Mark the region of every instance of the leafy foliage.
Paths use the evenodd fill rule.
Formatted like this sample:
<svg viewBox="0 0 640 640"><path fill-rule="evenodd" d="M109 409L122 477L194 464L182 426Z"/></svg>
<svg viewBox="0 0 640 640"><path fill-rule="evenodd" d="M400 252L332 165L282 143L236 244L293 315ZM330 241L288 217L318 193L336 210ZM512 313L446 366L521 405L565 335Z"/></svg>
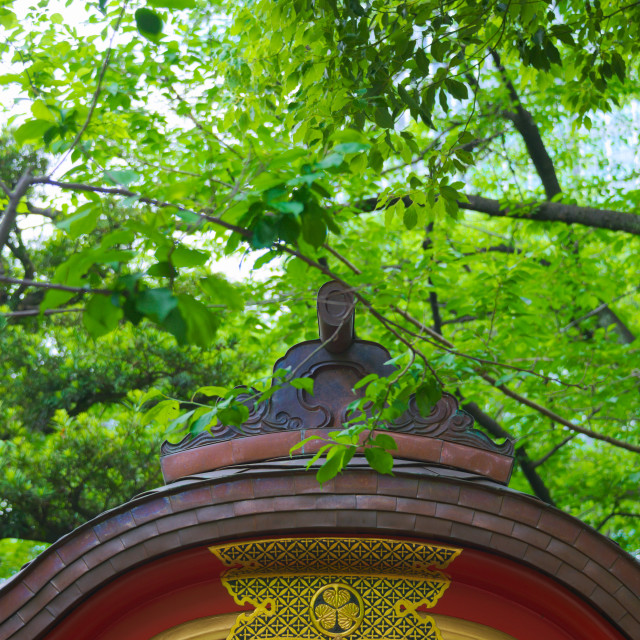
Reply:
<svg viewBox="0 0 640 640"><path fill-rule="evenodd" d="M412 392L426 414L444 389L457 394L490 435L516 439L519 469L512 486L536 494L603 530L633 552L640 547L637 460L640 452L637 266L640 194L637 165L640 7L615 0L412 1L262 0L245 1L156 0L131 4L101 2L72 4L82 10L82 22L72 26L47 7L23 17L10 2L0 7L0 55L9 68L0 85L21 98L10 110L18 151L11 152L2 195L0 300L6 324L2 335L10 427L3 430L40 450L57 432L51 417L63 409L83 420L99 420L97 408L82 418L81 400L94 384L110 393L104 418L123 425L140 419L110 403L133 390L159 390L140 411L152 423L196 434L217 419L241 423L245 410L231 387L263 375L287 344L316 337L312 319L315 290L330 277L352 286L359 308L358 333L390 346L398 369L393 380L368 379L362 386L369 407L354 405L352 419L320 448L318 478L321 482L340 472L361 443L373 468L392 473L391 443L384 427ZM223 276L219 262L250 257L259 276L237 285ZM212 347L230 367L202 380L201 360ZM21 390L33 375L37 403L20 405ZM291 371L277 373L275 384L305 385ZM91 348L105 359L86 377ZM112 371L117 358L137 364L128 371ZM188 384L177 384L172 367L187 373ZM79 312L86 334L72 338ZM152 379L169 353L173 359L159 378ZM269 380L264 380L257 399L269 397ZM230 351L238 343L243 351L235 363ZM50 364L64 361L59 379ZM70 339L63 353L55 341ZM44 220L41 232L26 228Z"/></svg>

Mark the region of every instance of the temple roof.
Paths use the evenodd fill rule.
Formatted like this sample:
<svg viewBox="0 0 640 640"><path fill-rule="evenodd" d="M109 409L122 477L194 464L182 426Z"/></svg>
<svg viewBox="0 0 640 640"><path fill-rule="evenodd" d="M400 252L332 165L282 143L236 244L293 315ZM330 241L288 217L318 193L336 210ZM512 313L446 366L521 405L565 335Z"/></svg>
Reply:
<svg viewBox="0 0 640 640"><path fill-rule="evenodd" d="M268 403L250 407L249 420L240 428L222 425L199 437L163 447L162 468L167 483L97 517L64 536L0 587L0 640L58 640L65 637L66 622L93 602L91 617L83 619L83 638L97 638L119 614L123 619L144 600L172 593L179 572L195 589L211 578L206 546L223 541L265 537L370 535L389 538L428 540L458 545L482 564L484 558L503 566L541 618L559 616L585 630L581 638L640 638L640 564L613 542L582 522L541 501L506 487L514 461L512 443L496 444L473 427L473 418L459 409L455 396L445 393L427 417L422 415L411 398L406 413L387 428L398 444L392 476L374 472L359 451L340 475L321 485L303 464L318 448L312 443L290 459L289 448L311 434L326 434L342 424L355 382L370 373L389 374L389 353L380 345L354 338L353 298L336 283L327 283L319 295L319 339L294 345L274 368L288 367L314 379L314 397L287 386L275 392ZM507 593L512 587L495 583L491 568L486 575L472 575L477 587ZM130 601L120 596L120 585L139 576ZM94 605L111 592L110 608Z"/></svg>
<svg viewBox="0 0 640 640"><path fill-rule="evenodd" d="M640 590L640 564L611 541L580 521L536 499L478 475L436 466L398 461L393 477L381 475L367 468L363 458L355 458L344 473L321 486L312 475L292 463L275 462L235 466L184 479L145 494L85 524L58 541L0 588L0 631L0 638L34 640L91 594L118 577L168 554L221 540L269 535L358 533L441 540L498 555L537 570L578 595L606 617L629 638L640 638L640 608L633 605Z"/></svg>
<svg viewBox="0 0 640 640"><path fill-rule="evenodd" d="M250 412L248 420L240 426L219 424L194 438L187 436L177 444L163 443L161 464L165 480L170 483L181 477L230 465L288 456L292 447L311 435L327 436L329 432L341 428L346 421L350 403L363 395L363 389L353 391L356 384L371 373L386 378L395 372L389 352L378 343L354 338L355 299L351 291L337 282L328 282L319 290L317 303L319 339L303 342L292 347L274 364L274 370L294 370L296 377L310 377L314 382L314 395L288 385L279 388L268 401L257 405L251 400L256 390L249 389L239 397L245 401ZM498 445L482 432L474 428L474 419L460 408L454 395L445 392L428 415L422 415L413 395L409 399L405 413L394 422L385 425L399 448L392 453L395 457L438 464L483 475L503 484L508 483L513 465L513 444L508 441ZM316 441L297 450L298 457L313 454L319 446Z"/></svg>

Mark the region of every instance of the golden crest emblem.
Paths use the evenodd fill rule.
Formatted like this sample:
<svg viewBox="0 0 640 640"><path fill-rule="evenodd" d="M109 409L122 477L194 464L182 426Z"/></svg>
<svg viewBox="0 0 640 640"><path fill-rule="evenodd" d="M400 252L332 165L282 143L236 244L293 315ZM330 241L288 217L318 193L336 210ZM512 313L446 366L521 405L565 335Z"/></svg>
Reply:
<svg viewBox="0 0 640 640"><path fill-rule="evenodd" d="M312 599L309 610L312 623L315 628L323 634L332 637L342 637L352 634L360 625L364 617L364 607L362 599L358 593L348 585L337 583L333 583L324 586L317 590Z"/></svg>

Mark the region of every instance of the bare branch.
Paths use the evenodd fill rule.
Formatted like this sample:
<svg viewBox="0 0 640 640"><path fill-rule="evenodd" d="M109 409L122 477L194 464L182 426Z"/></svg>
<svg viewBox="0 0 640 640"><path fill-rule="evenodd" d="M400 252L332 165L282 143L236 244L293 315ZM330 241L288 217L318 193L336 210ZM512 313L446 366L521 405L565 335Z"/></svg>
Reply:
<svg viewBox="0 0 640 640"><path fill-rule="evenodd" d="M636 287L613 299L608 303L603 303L596 308L577 319L559 330L560 334L567 331L571 328L579 324L583 321L607 309L612 304L628 296L640 291L640 287Z"/></svg>
<svg viewBox="0 0 640 640"><path fill-rule="evenodd" d="M547 198L550 200L561 191L553 163L547 151L538 128L530 112L524 108L520 99L502 64L498 52L494 49L491 54L509 94L514 111L503 112L503 115L512 122L524 141L531 159L542 182Z"/></svg>
<svg viewBox="0 0 640 640"><path fill-rule="evenodd" d="M105 295L112 295L115 291L106 289L93 289L86 287L75 287L54 283L40 282L27 279L21 279L0 275L0 282L30 286L47 289L52 289L76 293L89 293Z"/></svg>
<svg viewBox="0 0 640 640"><path fill-rule="evenodd" d="M516 449L515 456L523 472L536 496L545 502L552 505L556 504L542 478L535 469L536 464L532 462L524 446L521 446ZM463 409L469 413L479 425L486 429L492 435L500 438L511 439L510 435L499 423L484 412L480 408L476 403L471 402L463 405Z"/></svg>
<svg viewBox="0 0 640 640"><path fill-rule="evenodd" d="M575 437L575 434L571 434L563 439L563 440L552 448L552 449L539 459L532 463L534 468L538 467L546 462L558 451L565 445Z"/></svg>
<svg viewBox="0 0 640 640"><path fill-rule="evenodd" d="M15 317L27 317L38 316L42 314L46 316L64 313L84 312L85 309L80 307L75 307L73 308L69 308L49 309L42 311L38 309L31 309L9 312L0 313L0 316L8 318Z"/></svg>
<svg viewBox="0 0 640 640"><path fill-rule="evenodd" d="M31 214L40 215L46 217L50 219L54 219L60 215L60 212L50 208L42 208L27 202L26 204L27 208Z"/></svg>
<svg viewBox="0 0 640 640"><path fill-rule="evenodd" d="M25 194L31 183L31 169L26 169L18 181L13 191L9 195L9 202L0 221L0 251L6 243L8 239L10 231L15 221L18 205Z"/></svg>
<svg viewBox="0 0 640 640"><path fill-rule="evenodd" d="M164 208L174 208L180 211L192 213L199 216L203 219L240 234L245 238L250 238L252 234L249 230L227 222L218 217L205 213L211 209L204 208L199 211L194 211L177 203L169 202L143 196L127 189L115 187L101 187L79 183L61 182L49 179L48 177L35 178L32 182L39 184L46 184L69 190L99 193L129 197L136 196L140 202Z"/></svg>
<svg viewBox="0 0 640 640"><path fill-rule="evenodd" d="M632 518L640 518L640 513L627 512L619 511L614 511L608 515L598 524L594 528L599 532L609 520L616 516Z"/></svg>
<svg viewBox="0 0 640 640"><path fill-rule="evenodd" d="M635 445L594 431L580 426L564 418L548 408L533 401L510 389L504 385L498 385L496 380L484 372L479 371L478 374L493 386L498 389L505 395L530 408L577 433L585 435L589 437L635 453L640 453L640 446Z"/></svg>

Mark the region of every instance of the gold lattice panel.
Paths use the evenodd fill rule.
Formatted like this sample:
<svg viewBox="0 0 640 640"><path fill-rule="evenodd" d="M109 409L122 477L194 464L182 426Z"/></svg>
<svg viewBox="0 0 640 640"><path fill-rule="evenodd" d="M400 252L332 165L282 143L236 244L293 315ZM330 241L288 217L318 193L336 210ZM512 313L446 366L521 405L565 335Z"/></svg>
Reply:
<svg viewBox="0 0 640 640"><path fill-rule="evenodd" d="M355 640L443 640L432 618L416 610L422 607L432 608L450 585L450 579L443 571L462 551L456 548L415 542L366 538L292 538L286 539L252 541L213 546L209 549L229 568L222 576L222 583L238 605L249 603L255 607L254 612L239 614L227 640L328 640L348 637Z"/></svg>

